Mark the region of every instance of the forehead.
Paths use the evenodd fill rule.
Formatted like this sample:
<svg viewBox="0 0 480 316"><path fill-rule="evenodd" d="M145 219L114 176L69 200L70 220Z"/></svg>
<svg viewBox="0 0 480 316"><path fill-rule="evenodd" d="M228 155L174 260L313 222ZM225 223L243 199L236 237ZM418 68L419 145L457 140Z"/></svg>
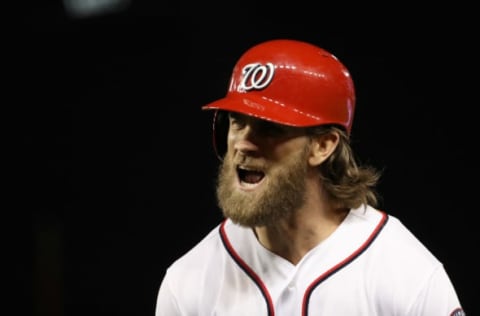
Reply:
<svg viewBox="0 0 480 316"><path fill-rule="evenodd" d="M236 112L228 112L228 116L231 124L249 125L253 128L261 131L273 133L277 133L286 136L284 135L296 136L305 134L307 129L304 127L300 127L282 124L270 120L257 117Z"/></svg>
<svg viewBox="0 0 480 316"><path fill-rule="evenodd" d="M233 112L227 112L228 117L232 119L239 120L240 120L246 123L255 124L269 125L273 127L283 128L287 128L289 127L296 128L293 126L275 122L269 119L256 116L232 111Z"/></svg>

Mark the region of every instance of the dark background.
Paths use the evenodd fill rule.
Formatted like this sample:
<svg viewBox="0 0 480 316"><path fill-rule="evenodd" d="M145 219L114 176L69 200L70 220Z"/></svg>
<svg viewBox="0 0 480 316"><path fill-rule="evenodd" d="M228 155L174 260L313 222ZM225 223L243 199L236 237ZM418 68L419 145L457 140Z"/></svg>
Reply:
<svg viewBox="0 0 480 316"><path fill-rule="evenodd" d="M14 44L7 49L14 55L5 61L16 70L9 81L15 83L15 97L10 102L16 118L12 134L20 148L11 152L14 177L9 186L18 190L12 209L14 222L6 224L14 282L12 303L18 315L153 315L156 295L166 267L203 237L221 218L215 203L213 185L217 164L211 143L211 115L200 110L200 106L225 95L231 70L238 57L253 44L272 38L292 38L309 41L334 53L349 69L356 83L357 107L351 142L362 160L385 170L379 189L383 197L382 208L401 219L432 251L445 265L468 314L475 315L473 292L477 286L473 255L477 249L478 240L473 222L477 214L476 194L478 177L476 115L478 108L478 78L475 29L467 10L459 12L446 9L443 14L398 14L397 19L387 13L353 21L345 16L327 12L310 17L231 15L227 14L176 16L154 1L132 2L120 10L80 17L66 11L61 0L26 6L20 15Z"/></svg>

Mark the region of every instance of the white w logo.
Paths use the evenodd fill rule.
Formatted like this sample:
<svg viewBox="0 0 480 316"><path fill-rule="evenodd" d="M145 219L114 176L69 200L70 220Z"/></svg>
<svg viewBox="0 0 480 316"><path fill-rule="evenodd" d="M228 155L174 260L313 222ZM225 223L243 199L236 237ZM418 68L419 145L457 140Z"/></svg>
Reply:
<svg viewBox="0 0 480 316"><path fill-rule="evenodd" d="M244 75L239 87L242 90L248 91L254 89L259 90L265 88L271 81L274 75L274 67L272 63L268 63L264 65L257 63L253 63L247 65L243 67L242 74Z"/></svg>

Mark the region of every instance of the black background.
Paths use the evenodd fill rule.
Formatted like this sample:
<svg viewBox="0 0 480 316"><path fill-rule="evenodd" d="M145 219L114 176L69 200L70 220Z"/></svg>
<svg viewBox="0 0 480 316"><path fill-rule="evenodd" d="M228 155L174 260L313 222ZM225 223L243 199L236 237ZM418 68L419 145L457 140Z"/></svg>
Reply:
<svg viewBox="0 0 480 316"><path fill-rule="evenodd" d="M15 83L14 96L10 103L17 119L10 133L20 148L11 152L14 177L9 186L18 190L12 209L14 225L7 223L8 243L13 254L8 261L13 263L15 310L21 315L153 315L156 293L166 267L203 237L221 218L215 203L213 185L217 164L211 143L211 115L200 110L200 106L225 95L231 70L238 57L253 44L272 38L292 38L309 41L334 53L349 69L356 83L357 107L352 136L353 146L362 160L385 170L379 189L383 197L382 208L401 219L431 250L445 264L467 313L474 315L473 289L477 287L473 257L478 243L474 222L477 212L476 196L478 177L476 116L478 105L478 75L474 25L466 9L460 12L444 9L444 14L383 14L354 21L342 14L330 12L295 19L273 15L228 14L176 16L154 1L133 2L123 11L84 18L75 18L65 13L61 2L38 3L25 8L19 16L20 25L14 44L7 47L14 55L6 62L15 69L9 81Z"/></svg>

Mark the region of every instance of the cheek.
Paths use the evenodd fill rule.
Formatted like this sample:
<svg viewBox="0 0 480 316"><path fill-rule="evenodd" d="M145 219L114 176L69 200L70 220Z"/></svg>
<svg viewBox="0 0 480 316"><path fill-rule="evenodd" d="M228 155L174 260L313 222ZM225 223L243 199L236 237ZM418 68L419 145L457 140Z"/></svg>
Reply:
<svg viewBox="0 0 480 316"><path fill-rule="evenodd" d="M309 147L308 143L305 139L301 138L295 138L287 141L281 142L272 142L268 145L271 150L272 155L277 158L281 160L283 159L287 160L294 156L298 156L298 154L303 152L308 151Z"/></svg>
<svg viewBox="0 0 480 316"><path fill-rule="evenodd" d="M236 138L234 133L230 132L228 132L225 140L227 148L229 151L234 148L233 147L235 143Z"/></svg>
<svg viewBox="0 0 480 316"><path fill-rule="evenodd" d="M226 135L226 139L228 144L230 144L235 138L235 133L234 133L229 129Z"/></svg>

